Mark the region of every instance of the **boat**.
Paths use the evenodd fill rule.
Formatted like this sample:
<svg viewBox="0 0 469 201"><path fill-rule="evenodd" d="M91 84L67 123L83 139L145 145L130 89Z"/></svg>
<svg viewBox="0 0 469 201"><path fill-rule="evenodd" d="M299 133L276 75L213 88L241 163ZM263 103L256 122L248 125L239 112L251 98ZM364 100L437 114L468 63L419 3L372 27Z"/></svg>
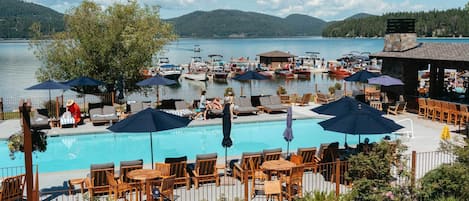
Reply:
<svg viewBox="0 0 469 201"><path fill-rule="evenodd" d="M230 72L230 68L227 66L223 60L223 55L213 54L212 55L208 55L209 59L207 62L208 68L209 68L214 79L226 79L228 76Z"/></svg>
<svg viewBox="0 0 469 201"><path fill-rule="evenodd" d="M275 74L280 77L287 79L291 79L295 78L295 75L290 69L294 68L292 66L292 64L286 64L283 68L279 68L275 70Z"/></svg>
<svg viewBox="0 0 469 201"><path fill-rule="evenodd" d="M200 52L201 51L200 46L201 45L194 45L193 52Z"/></svg>
<svg viewBox="0 0 469 201"><path fill-rule="evenodd" d="M182 68L180 66L176 65L170 63L168 58L166 57L161 57L158 59L157 70L158 74L159 74L164 77L169 79L176 80L180 77L182 72Z"/></svg>
<svg viewBox="0 0 469 201"><path fill-rule="evenodd" d="M201 81L207 81L208 79L207 73L208 71L208 67L206 63L202 61L202 58L197 56L193 57L192 57L191 61L188 67L189 71L189 72L183 75L183 77L190 80Z"/></svg>
<svg viewBox="0 0 469 201"><path fill-rule="evenodd" d="M329 70L330 71L328 71L330 75L344 77L349 76L353 73L351 72L342 66L340 62L336 61L328 61L327 66L328 64Z"/></svg>
<svg viewBox="0 0 469 201"><path fill-rule="evenodd" d="M232 58L230 61L229 66L232 72L236 75L242 74L246 71L250 69L250 67L255 67L256 65L256 63L252 61L249 60L249 58L241 57L239 58Z"/></svg>
<svg viewBox="0 0 469 201"><path fill-rule="evenodd" d="M292 71L292 73L296 74L298 79L310 79L311 77L311 72L309 68L302 66L299 66L295 67Z"/></svg>
<svg viewBox="0 0 469 201"><path fill-rule="evenodd" d="M319 73L326 72L329 70L325 67L323 59L320 58L319 55L321 53L317 52L305 52L305 54L304 56L300 56L296 58L295 62L297 66L301 66L303 68L308 68L310 72L315 73Z"/></svg>

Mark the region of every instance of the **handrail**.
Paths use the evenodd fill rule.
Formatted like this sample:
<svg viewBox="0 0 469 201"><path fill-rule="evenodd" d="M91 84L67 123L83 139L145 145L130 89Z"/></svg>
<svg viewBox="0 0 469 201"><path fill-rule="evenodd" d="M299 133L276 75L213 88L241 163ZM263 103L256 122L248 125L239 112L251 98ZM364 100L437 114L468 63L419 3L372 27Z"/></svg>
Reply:
<svg viewBox="0 0 469 201"><path fill-rule="evenodd" d="M414 136L413 122L412 119L408 118L404 118L406 119L403 119L395 121L397 123L403 122L405 121L409 121L410 123L410 131L404 130L406 131L395 132L393 133L400 134L406 134L408 138L413 138Z"/></svg>

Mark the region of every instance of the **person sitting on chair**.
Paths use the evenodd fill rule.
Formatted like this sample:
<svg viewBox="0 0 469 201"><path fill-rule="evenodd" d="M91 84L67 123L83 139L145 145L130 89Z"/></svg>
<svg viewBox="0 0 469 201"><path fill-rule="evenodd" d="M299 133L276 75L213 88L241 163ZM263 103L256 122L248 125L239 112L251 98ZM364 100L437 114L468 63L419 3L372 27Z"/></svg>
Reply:
<svg viewBox="0 0 469 201"><path fill-rule="evenodd" d="M75 126L81 124L82 124L81 113L80 107L73 101L75 100L69 99L66 104L66 106L68 110L71 114L73 117L75 121Z"/></svg>

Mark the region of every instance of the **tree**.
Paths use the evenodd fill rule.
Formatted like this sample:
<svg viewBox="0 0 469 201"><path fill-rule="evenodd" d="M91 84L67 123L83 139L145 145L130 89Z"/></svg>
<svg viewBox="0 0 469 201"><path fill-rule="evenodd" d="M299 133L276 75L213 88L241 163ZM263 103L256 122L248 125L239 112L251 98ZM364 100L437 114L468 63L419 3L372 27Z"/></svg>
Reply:
<svg viewBox="0 0 469 201"><path fill-rule="evenodd" d="M146 6L142 8L134 1L124 4L115 4L104 10L94 2L84 1L81 5L68 12L65 16L65 31L53 35L51 40L41 40L40 25L34 24L31 28L33 35L30 45L34 50L35 56L44 63L36 73L36 78L40 81L51 79L60 80L68 80L80 76L89 76L112 85L107 88L112 90L114 85L120 78L125 80L125 85L128 90L137 89L135 83L142 80L141 69L151 64L153 54L161 50L164 45L177 38L171 25L160 20L159 15L159 8Z"/></svg>
<svg viewBox="0 0 469 201"><path fill-rule="evenodd" d="M469 11L469 1L467 4L466 2L465 9L467 11Z"/></svg>

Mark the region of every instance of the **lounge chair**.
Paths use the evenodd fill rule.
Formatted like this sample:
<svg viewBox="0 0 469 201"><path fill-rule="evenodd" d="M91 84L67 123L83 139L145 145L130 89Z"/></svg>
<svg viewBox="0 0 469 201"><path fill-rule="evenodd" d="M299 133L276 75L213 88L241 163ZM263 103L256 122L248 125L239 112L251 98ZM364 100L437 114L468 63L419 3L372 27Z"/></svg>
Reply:
<svg viewBox="0 0 469 201"><path fill-rule="evenodd" d="M49 119L47 116L47 109L38 109L34 111L33 111L31 116L30 119L30 125L31 129L37 129L35 130L46 129L50 129Z"/></svg>
<svg viewBox="0 0 469 201"><path fill-rule="evenodd" d="M303 94L303 96L295 102L300 106L302 106L309 105L310 99L311 101L312 93L305 93L307 94Z"/></svg>
<svg viewBox="0 0 469 201"><path fill-rule="evenodd" d="M90 175L85 180L86 187L88 188L89 196L90 196L90 200L94 200L94 196L96 195L100 195L105 194L109 192L109 181L108 183L106 172L108 172L114 175L114 164L112 163L106 163L104 164L94 164L90 166Z"/></svg>
<svg viewBox="0 0 469 201"><path fill-rule="evenodd" d="M23 193L25 185L25 174L20 174L20 175L8 177L3 178L0 188L0 201L2 201L23 200Z"/></svg>
<svg viewBox="0 0 469 201"><path fill-rule="evenodd" d="M122 161L120 162L119 177L119 181L122 183L128 183L133 184L138 182L139 181L133 180L127 177L128 172L133 171L131 170L142 169L143 167L143 159L138 159L140 160L126 161Z"/></svg>
<svg viewBox="0 0 469 201"><path fill-rule="evenodd" d="M173 158L166 158L164 162L170 164L170 175L175 175L175 183L176 185L181 184L185 185L187 190L189 190L191 186L190 183L190 177L187 171L187 158L188 157L184 156L183 157Z"/></svg>
<svg viewBox="0 0 469 201"><path fill-rule="evenodd" d="M281 158L282 150L281 148L277 148L273 149L264 149L262 153L263 161L278 160Z"/></svg>
<svg viewBox="0 0 469 201"><path fill-rule="evenodd" d="M260 110L257 108L252 106L251 100L245 97L236 97L234 101L234 105L235 104L233 113L237 115L242 114L251 114L256 113Z"/></svg>
<svg viewBox="0 0 469 201"><path fill-rule="evenodd" d="M244 184L244 175L246 171L248 175L249 178L251 175L250 167L249 165L249 161L251 160L255 163L255 168L260 169L261 162L262 158L262 153L260 152L243 152L240 163L235 163L232 169L233 169L233 177L235 178L239 178L242 184L243 182Z"/></svg>
<svg viewBox="0 0 469 201"><path fill-rule="evenodd" d="M317 93L317 97L316 102L319 103L325 103L325 104L335 101L335 97L331 96L327 94Z"/></svg>
<svg viewBox="0 0 469 201"><path fill-rule="evenodd" d="M406 110L406 108L407 102L397 102L396 105L393 106L389 106L387 110L387 114L392 114L396 115L404 113ZM441 120L441 117L440 118Z"/></svg>
<svg viewBox="0 0 469 201"><path fill-rule="evenodd" d="M316 155L317 150L316 147L310 147L306 148L298 148L297 153L297 155L301 156L302 160L301 164L304 165L305 169L310 169L314 171L315 172L317 171L318 163L321 160Z"/></svg>
<svg viewBox="0 0 469 201"><path fill-rule="evenodd" d="M261 105L267 113L276 112L286 111L288 108L288 106L285 106L281 104L281 101L279 96L271 96L269 97L260 97L259 100Z"/></svg>
<svg viewBox="0 0 469 201"><path fill-rule="evenodd" d="M102 107L104 108L98 108L90 109L90 119L93 124L93 125L106 123L110 123L110 122L114 123L118 121L119 119L117 115L114 107L106 105Z"/></svg>
<svg viewBox="0 0 469 201"><path fill-rule="evenodd" d="M213 154L209 154L197 155L196 158L195 169L192 171L194 175L193 179L195 188L198 189L199 185L200 182L211 181L215 181L217 186L221 185L220 184L219 177L216 167L217 155L216 153L211 153Z"/></svg>

